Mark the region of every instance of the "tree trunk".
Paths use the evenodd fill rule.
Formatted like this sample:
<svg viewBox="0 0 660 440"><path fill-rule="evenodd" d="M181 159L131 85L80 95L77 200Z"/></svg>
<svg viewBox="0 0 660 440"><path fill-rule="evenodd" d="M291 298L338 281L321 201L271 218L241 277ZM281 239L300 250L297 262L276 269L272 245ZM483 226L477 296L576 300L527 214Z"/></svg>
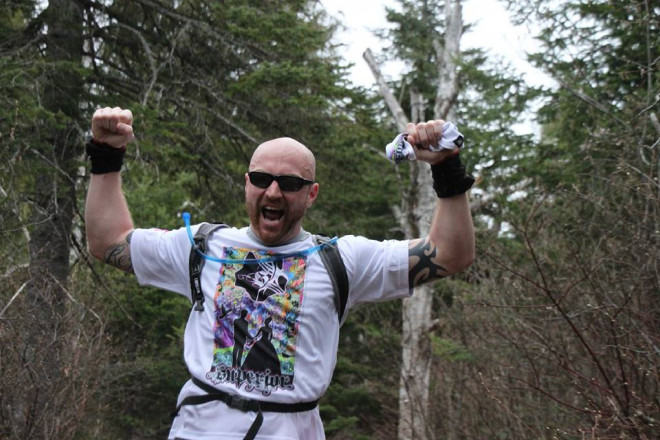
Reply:
<svg viewBox="0 0 660 440"><path fill-rule="evenodd" d="M429 391L432 354L430 335L432 300L432 288L427 285L416 288L413 296L403 301L402 355L399 397L399 415L398 438L402 440L422 440L434 438L433 422L429 420ZM445 2L444 12L446 25L445 42L433 41L438 61L438 86L434 110L434 119L454 120L452 109L458 92L456 70L456 58L459 53L459 45L462 32L461 0L454 0ZM436 203L436 196L432 188L432 181L429 164L417 161L410 164L410 186L402 203L402 214L398 217L408 238L424 237L428 235L431 220ZM364 55L379 86L379 90L387 104L399 130L403 132L407 123L405 114L384 80L371 51L367 50ZM413 91L410 96L414 123L424 119L423 97Z"/></svg>
<svg viewBox="0 0 660 440"><path fill-rule="evenodd" d="M455 0L454 2L446 1L444 10L446 27L443 46L438 40L434 41L434 48L436 52L437 68L439 78L434 109L434 115L436 119L443 119L449 121L455 121L454 106L458 93L457 68L457 58L460 53L460 41L462 34L462 16L460 0ZM455 402L460 402L461 399L455 397L456 387L452 386L446 388L447 395L445 399L447 406L446 430L442 438L449 440L456 438L456 433L464 432L461 426L452 426L456 421L461 419L460 409L455 408Z"/></svg>
<svg viewBox="0 0 660 440"><path fill-rule="evenodd" d="M43 124L44 134L41 145L34 145L31 150L40 159L39 177L35 179L31 220L33 227L29 242L30 280L27 286L22 311L24 317L18 325L22 348L19 394L15 395L12 410L13 438L28 439L58 439L71 437L69 410L77 396L71 394L73 390L67 384L67 376L75 372L68 370L67 335L71 327L67 321L67 287L71 244L70 240L75 200L76 153L80 145L80 137L77 123L82 92L82 80L77 72L82 63L83 37L83 8L78 2L69 0L51 0L44 14L47 30L45 51L48 64L41 89L43 106L50 116Z"/></svg>
<svg viewBox="0 0 660 440"><path fill-rule="evenodd" d="M398 439L425 439L432 438L431 424L429 424L428 402L432 353L429 336L432 302L432 288L427 285L416 288L413 296L403 300L402 357L399 396L399 418ZM416 238L428 235L430 222L436 202L436 197L433 190L429 164L422 162L414 162L410 168L411 186L408 191L408 215L404 217L410 224L407 230L415 231L408 238ZM423 108L423 97L413 89L410 94L413 122L419 122L424 119Z"/></svg>

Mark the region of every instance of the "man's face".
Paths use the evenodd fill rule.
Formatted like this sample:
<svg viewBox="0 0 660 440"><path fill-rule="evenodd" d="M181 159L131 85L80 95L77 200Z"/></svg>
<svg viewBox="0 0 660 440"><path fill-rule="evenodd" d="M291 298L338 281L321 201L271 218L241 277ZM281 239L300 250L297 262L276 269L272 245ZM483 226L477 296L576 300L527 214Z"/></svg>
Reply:
<svg viewBox="0 0 660 440"><path fill-rule="evenodd" d="M252 184L247 173L245 190L247 211L249 215L251 227L264 244L274 246L283 243L293 238L300 232L303 218L307 210L314 202L318 193L318 184L305 185L298 191L294 192L281 190L277 181L273 180L267 188L260 188ZM251 161L249 171L257 171L277 175L295 176L310 180L314 180L314 166L312 154L299 144L291 139L277 139L261 145L254 154Z"/></svg>

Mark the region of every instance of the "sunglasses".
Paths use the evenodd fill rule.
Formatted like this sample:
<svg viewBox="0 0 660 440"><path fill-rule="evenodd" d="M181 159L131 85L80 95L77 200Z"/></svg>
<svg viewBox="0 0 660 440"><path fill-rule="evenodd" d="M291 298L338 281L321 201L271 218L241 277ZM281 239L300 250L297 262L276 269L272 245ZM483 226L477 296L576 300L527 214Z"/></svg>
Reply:
<svg viewBox="0 0 660 440"><path fill-rule="evenodd" d="M264 189L268 188L274 180L277 181L279 187L282 191L289 192L296 192L301 190L303 186L312 184L315 182L296 176L280 176L262 172L253 171L248 173L249 179L251 184L257 187Z"/></svg>

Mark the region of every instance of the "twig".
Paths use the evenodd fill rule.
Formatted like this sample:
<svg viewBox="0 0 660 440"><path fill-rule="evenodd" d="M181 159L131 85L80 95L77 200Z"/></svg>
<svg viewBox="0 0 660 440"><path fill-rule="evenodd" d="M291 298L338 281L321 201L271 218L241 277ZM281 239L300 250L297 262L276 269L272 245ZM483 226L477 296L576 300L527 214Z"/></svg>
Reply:
<svg viewBox="0 0 660 440"><path fill-rule="evenodd" d="M0 317L1 319L5 312L22 291L27 285L30 281L26 281L15 293L0 313Z"/></svg>

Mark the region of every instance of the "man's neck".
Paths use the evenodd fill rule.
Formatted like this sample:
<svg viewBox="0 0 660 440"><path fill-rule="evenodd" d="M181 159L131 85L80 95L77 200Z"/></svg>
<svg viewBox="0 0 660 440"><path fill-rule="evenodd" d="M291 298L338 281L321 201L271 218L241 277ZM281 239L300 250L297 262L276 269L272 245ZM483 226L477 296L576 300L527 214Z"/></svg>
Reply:
<svg viewBox="0 0 660 440"><path fill-rule="evenodd" d="M248 237L254 241L266 247L275 247L284 246L293 243L303 241L308 237L309 237L310 233L306 231L301 228L298 234L291 238L282 242L269 245L265 244L254 231L251 226L249 226L247 232Z"/></svg>

